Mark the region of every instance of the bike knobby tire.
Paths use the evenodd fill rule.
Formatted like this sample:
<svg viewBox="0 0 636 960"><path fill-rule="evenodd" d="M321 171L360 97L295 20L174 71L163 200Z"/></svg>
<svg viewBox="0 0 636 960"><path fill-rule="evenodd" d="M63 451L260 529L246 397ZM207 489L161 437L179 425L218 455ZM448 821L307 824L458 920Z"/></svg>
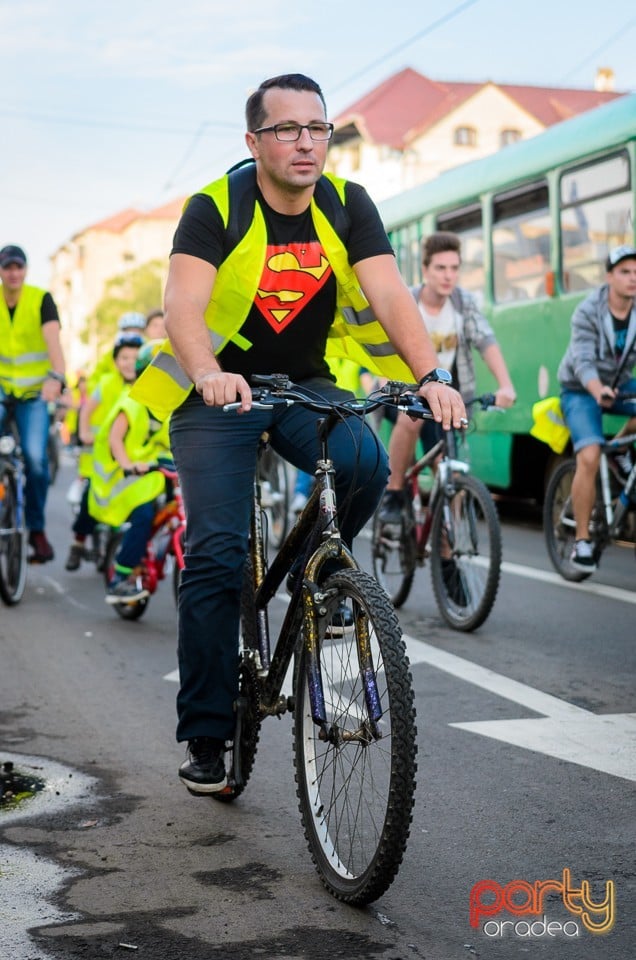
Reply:
<svg viewBox="0 0 636 960"><path fill-rule="evenodd" d="M242 588L240 617L241 625L241 649L239 659L239 701L242 705L240 735L240 777L234 767L234 753L232 749L228 749L227 774L228 785L221 791L212 794L213 798L220 802L230 802L240 796L247 784L253 768L260 734L261 719L260 704L260 690L254 654L258 644L254 587L251 559L248 557L245 564Z"/></svg>
<svg viewBox="0 0 636 960"><path fill-rule="evenodd" d="M576 537L576 528L571 502L571 489L576 467L575 459L569 459L559 464L551 475L546 491L543 510L543 524L547 550L551 563L562 578L571 582L581 582L589 577L590 573L579 570L572 566L570 560ZM592 516L601 518L605 515L602 500L597 481L597 499ZM595 541L595 553L597 560L602 548Z"/></svg>
<svg viewBox="0 0 636 960"><path fill-rule="evenodd" d="M104 582L107 589L114 572L115 560L116 555L121 545L124 534L120 531L113 531L110 536L107 547L103 570ZM128 621L134 621L140 618L144 614L149 602L149 597L144 598L130 603L120 603L112 604L112 607L121 618Z"/></svg>
<svg viewBox="0 0 636 960"><path fill-rule="evenodd" d="M430 561L433 590L440 613L452 628L467 632L474 630L484 622L490 613L495 601L500 580L502 553L501 530L495 506L488 488L478 479L470 475L456 474L448 488L439 492L434 505L430 539L431 551Z"/></svg>
<svg viewBox="0 0 636 960"><path fill-rule="evenodd" d="M415 525L411 500L404 504L399 531L383 522L380 517L380 508L376 512L373 519L371 556L373 573L376 579L386 592L395 608L401 607L406 601L412 587L417 564L417 551Z"/></svg>
<svg viewBox="0 0 636 960"><path fill-rule="evenodd" d="M323 884L335 898L354 905L365 905L383 894L395 878L404 854L409 833L414 799L417 745L413 688L405 647L397 617L382 588L370 574L356 569L335 573L325 581L327 616L321 621L320 667L329 735L328 739L312 719L306 649L297 658L295 681L294 734L297 793L304 830L311 855ZM344 602L353 615L353 626L332 636L327 625ZM371 719L369 704L375 701L381 712L378 722ZM361 656L368 649L372 668L362 669ZM336 616L334 624L342 624L342 618Z"/></svg>
<svg viewBox="0 0 636 960"><path fill-rule="evenodd" d="M27 571L27 537L24 522L19 523L16 477L10 469L5 469L0 477L0 595L5 604L9 606L15 605L21 600L25 590Z"/></svg>

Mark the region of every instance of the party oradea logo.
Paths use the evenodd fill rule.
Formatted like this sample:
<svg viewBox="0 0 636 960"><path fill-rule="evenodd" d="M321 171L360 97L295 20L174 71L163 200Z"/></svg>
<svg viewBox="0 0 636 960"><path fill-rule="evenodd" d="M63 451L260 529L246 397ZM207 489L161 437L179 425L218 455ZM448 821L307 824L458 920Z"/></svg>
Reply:
<svg viewBox="0 0 636 960"><path fill-rule="evenodd" d="M596 935L608 933L615 923L615 883L609 880L594 884L583 878L578 886L573 882L570 868L563 868L561 879L536 880L532 883L524 880L514 880L503 885L495 880L482 880L473 885L470 892L470 926L482 929L483 934L491 939L514 937L528 939L541 939L558 938L575 939L588 933Z"/></svg>

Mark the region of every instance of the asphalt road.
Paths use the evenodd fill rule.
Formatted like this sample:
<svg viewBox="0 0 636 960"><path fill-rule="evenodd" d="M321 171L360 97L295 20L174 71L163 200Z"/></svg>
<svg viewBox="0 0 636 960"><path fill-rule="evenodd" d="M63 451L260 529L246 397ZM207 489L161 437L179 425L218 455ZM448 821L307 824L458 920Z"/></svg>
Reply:
<svg viewBox="0 0 636 960"><path fill-rule="evenodd" d="M141 621L125 624L103 601L103 585L89 564L73 575L63 570L71 511L63 498L72 474L66 465L51 493L49 527L59 554L51 565L30 569L26 596L18 608L0 610L0 760L45 780L46 789L11 810L0 810L0 957L10 960L63 960L132 955L159 960L230 958L437 960L535 957L631 960L635 953L633 855L636 765L635 565L633 550L613 548L590 583L572 588L550 572L536 517L531 511L504 508L504 571L496 605L484 627L469 636L446 629L436 611L427 570L418 571L413 593L400 615L411 658L418 716L418 788L409 849L393 886L380 901L361 911L334 902L318 881L302 836L293 777L290 719L264 723L254 775L243 797L232 806L190 797L175 777L183 751L174 741L175 614L169 582L162 584ZM361 538L357 549L364 565L368 544Z"/></svg>

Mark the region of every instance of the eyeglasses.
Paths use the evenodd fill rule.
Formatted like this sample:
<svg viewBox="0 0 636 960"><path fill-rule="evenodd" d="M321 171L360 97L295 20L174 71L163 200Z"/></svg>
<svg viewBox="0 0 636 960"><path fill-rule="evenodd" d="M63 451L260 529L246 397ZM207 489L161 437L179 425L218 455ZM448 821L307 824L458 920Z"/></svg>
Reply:
<svg viewBox="0 0 636 960"><path fill-rule="evenodd" d="M327 141L331 139L334 131L334 124L327 122L316 122L308 124L300 124L293 122L286 122L260 128L251 132L257 134L268 132L273 132L277 140L281 142L294 142L299 140L304 129L308 130L310 137L312 141Z"/></svg>

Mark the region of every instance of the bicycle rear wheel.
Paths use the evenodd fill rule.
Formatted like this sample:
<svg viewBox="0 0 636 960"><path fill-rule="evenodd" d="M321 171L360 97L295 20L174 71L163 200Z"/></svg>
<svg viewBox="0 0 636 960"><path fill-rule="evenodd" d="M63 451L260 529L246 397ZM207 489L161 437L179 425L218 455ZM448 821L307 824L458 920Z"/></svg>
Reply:
<svg viewBox="0 0 636 960"><path fill-rule="evenodd" d="M574 458L560 463L551 475L546 491L543 512L543 524L547 550L551 563L562 578L571 582L581 582L589 577L590 573L578 570L570 564L570 559L576 537L576 526L571 501L571 488L576 466ZM604 517L604 510L597 484L597 501L593 511L593 517ZM595 540L595 552L597 560L601 550L599 544Z"/></svg>
<svg viewBox="0 0 636 960"><path fill-rule="evenodd" d="M323 636L320 642L320 669L330 735L326 737L312 718L306 649L297 658L295 681L294 736L297 792L303 826L309 849L323 883L333 896L350 904L363 905L376 899L388 889L400 867L409 834L414 798L417 751L414 700L409 665L397 618L379 584L364 571L349 570L330 575L323 589L328 594L326 624L343 601L354 615L354 626L337 637ZM366 650L369 654L366 666L360 661ZM375 718L369 713L378 707Z"/></svg>
<svg viewBox="0 0 636 960"><path fill-rule="evenodd" d="M375 514L373 519L371 552L373 574L388 595L395 608L399 608L408 598L413 582L417 564L417 551L415 527L412 504L409 499L403 508L399 534L388 525L383 523L380 518L380 508Z"/></svg>
<svg viewBox="0 0 636 960"><path fill-rule="evenodd" d="M18 508L17 483L15 475L10 469L5 469L0 476L0 595L5 604L9 606L17 604L22 598L25 590L27 571L27 537L23 519L18 516Z"/></svg>
<svg viewBox="0 0 636 960"><path fill-rule="evenodd" d="M237 798L245 789L253 768L260 734L261 719L260 706L260 690L254 653L257 648L257 634L256 613L251 559L248 557L245 567L241 598L241 621L242 647L239 659L239 697L237 705L241 710L239 722L238 711L234 739L238 737L240 771L235 766L236 752L232 747L229 752L230 760L227 779L227 786L221 791L212 794L214 799L221 802L230 802Z"/></svg>
<svg viewBox="0 0 636 960"><path fill-rule="evenodd" d="M431 533L431 572L433 589L440 614L452 628L468 632L480 626L488 616L494 604L500 579L502 552L500 524L490 492L480 480L469 475L458 474L453 479L451 491L441 491L434 506Z"/></svg>
<svg viewBox="0 0 636 960"><path fill-rule="evenodd" d="M112 531L107 548L103 571L105 585L107 589L114 572L115 558L123 538L123 532L119 531ZM133 602L112 604L112 607L121 618L128 621L133 621L139 619L144 613L148 605L149 597L144 598Z"/></svg>

